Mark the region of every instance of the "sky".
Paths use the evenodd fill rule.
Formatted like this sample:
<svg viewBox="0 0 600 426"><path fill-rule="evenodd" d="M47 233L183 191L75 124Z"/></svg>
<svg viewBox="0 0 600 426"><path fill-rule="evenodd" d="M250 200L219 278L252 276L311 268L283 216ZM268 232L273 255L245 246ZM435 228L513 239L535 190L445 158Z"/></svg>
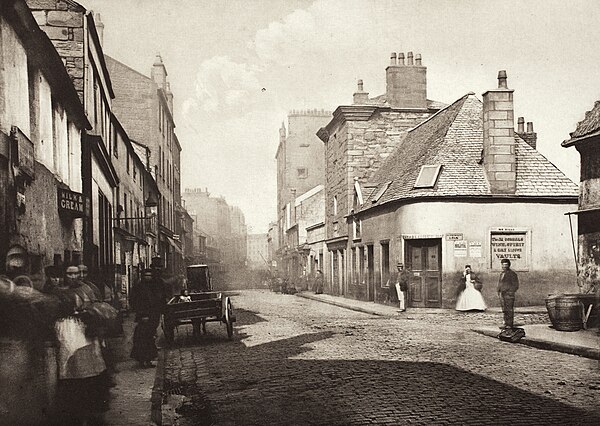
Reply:
<svg viewBox="0 0 600 426"><path fill-rule="evenodd" d="M538 150L576 182L579 178L579 156L574 148L566 149L560 146L600 97L600 80L597 76L600 54L596 44L600 37L600 9L594 1L506 1L297 0L79 0L85 8L101 14L104 25L104 52L148 76L157 52L162 56L174 96L175 129L182 147L181 168L182 188L207 188L212 195L221 196L243 210L250 232L266 232L268 223L276 219L276 154L280 128L290 110L314 108L334 111L337 106L350 104L359 78L372 98L385 92L385 71L391 52L419 52L427 69L428 98L450 104L472 90L480 99L483 92L497 87L498 70L507 70L509 88L514 89L515 116L532 122L538 135Z"/></svg>

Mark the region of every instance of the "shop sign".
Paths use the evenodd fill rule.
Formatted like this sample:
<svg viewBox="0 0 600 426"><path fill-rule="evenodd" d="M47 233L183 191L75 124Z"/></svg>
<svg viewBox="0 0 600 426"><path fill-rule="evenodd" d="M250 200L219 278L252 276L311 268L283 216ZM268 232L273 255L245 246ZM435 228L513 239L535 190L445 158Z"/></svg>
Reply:
<svg viewBox="0 0 600 426"><path fill-rule="evenodd" d="M88 216L89 212L89 199L81 193L75 192L57 187L58 201L58 209L60 213L74 217L81 217Z"/></svg>
<svg viewBox="0 0 600 426"><path fill-rule="evenodd" d="M491 233L491 254L492 268L496 269L500 269L500 260L505 258L511 260L511 269L522 269L527 268L527 233Z"/></svg>
<svg viewBox="0 0 600 426"><path fill-rule="evenodd" d="M456 241L463 240L464 236L463 237L463 233L449 233L447 234L446 235L446 240L449 241Z"/></svg>

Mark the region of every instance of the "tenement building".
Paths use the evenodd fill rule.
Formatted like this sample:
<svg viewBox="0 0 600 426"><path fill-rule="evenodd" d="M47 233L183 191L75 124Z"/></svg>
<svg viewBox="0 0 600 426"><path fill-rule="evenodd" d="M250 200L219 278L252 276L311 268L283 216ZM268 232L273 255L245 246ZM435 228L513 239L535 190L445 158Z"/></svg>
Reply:
<svg viewBox="0 0 600 426"><path fill-rule="evenodd" d="M594 107L586 113L584 119L578 123L575 130L570 134L570 138L562 143L562 147L575 147L579 153L581 158L579 207L577 211L571 213L576 214L578 227L578 251L577 255L578 265L578 284L582 292L599 295L600 291L600 146L600 101L596 101Z"/></svg>
<svg viewBox="0 0 600 426"><path fill-rule="evenodd" d="M328 253L325 259L326 278L332 294L353 294L348 276L348 251L353 239L353 231L346 219L355 209L355 193L362 198L361 184L367 183L386 158L402 141L408 130L416 126L440 110L445 105L427 99L426 67L422 63L421 55L408 52L406 59L403 53L391 53L391 64L386 69L386 94L371 98L363 89L363 82L359 79L358 88L353 97L353 104L340 106L335 110L329 123L317 132L324 144L325 160L325 237Z"/></svg>
<svg viewBox="0 0 600 426"><path fill-rule="evenodd" d="M516 131L514 125L513 90L508 89L506 71L499 71L497 88L484 92L482 102L472 93L467 94L407 131L375 173L365 176L345 196L330 226L347 236L342 249L347 251L347 267L344 280L340 279L341 267L332 266L329 276L335 278L329 290L342 289L349 297L377 301L387 301L390 274L398 262L404 263L410 273L408 307L453 307L459 279L465 264L470 264L483 280L482 295L489 305L498 304L496 289L503 257L509 259L520 280L516 303L522 305L542 304L549 293L576 291L569 221L565 213L577 208L578 187L536 149L536 136L531 123L524 129L524 120L519 119Z"/></svg>
<svg viewBox="0 0 600 426"><path fill-rule="evenodd" d="M114 272L113 220L114 214L113 191L117 186L119 180L111 159L111 148L110 144L113 131L111 124L111 101L114 95L110 78L102 52L102 44L103 25L98 21L98 28L93 14L74 1L41 1L28 0L28 4L39 26L51 40L55 49L61 57L85 111L86 116L92 127L88 132L84 132L81 145L81 172L83 200L91 205L83 218L83 261L105 282L113 282L116 278ZM65 264L79 262L78 257L65 253L62 260Z"/></svg>
<svg viewBox="0 0 600 426"><path fill-rule="evenodd" d="M181 222L182 216L178 213L181 208L180 179L180 157L181 147L175 133L175 123L173 113L173 96L167 78L167 70L159 54L155 59L150 78L111 57L105 55L106 63L111 75L116 96L112 103L115 114L127 130L129 137L137 143L147 146L150 154L149 161L150 170L157 184L160 195L158 202L158 251L165 264L166 271L170 274L182 273L184 268L181 234L183 228Z"/></svg>
<svg viewBox="0 0 600 426"><path fill-rule="evenodd" d="M288 123L287 130L283 122L279 132L279 142L276 154L277 168L277 194L278 234L279 239L276 243L278 247L278 263L281 271L287 274L290 269L294 270L298 269L290 263L299 256L298 247L293 238L290 240L287 236L296 198L318 186L324 184L325 176L324 146L316 135L317 130L331 120L331 111L310 109L308 110L292 110L288 115Z"/></svg>
<svg viewBox="0 0 600 426"><path fill-rule="evenodd" d="M0 20L0 150L0 257L4 259L10 245L17 244L27 251L29 258L29 272L37 289L41 288L44 265L61 264L65 258L78 262L82 261L83 245L83 218L89 214L89 198L83 195L81 170L82 150L82 135L91 127L75 89L59 55L46 35L39 31L36 21L23 1L10 1L2 5Z"/></svg>

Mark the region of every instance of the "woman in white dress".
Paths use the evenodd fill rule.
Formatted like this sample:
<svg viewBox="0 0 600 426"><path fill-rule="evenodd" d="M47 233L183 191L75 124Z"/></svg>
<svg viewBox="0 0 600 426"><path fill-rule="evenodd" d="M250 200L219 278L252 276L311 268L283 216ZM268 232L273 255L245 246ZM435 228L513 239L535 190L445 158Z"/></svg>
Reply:
<svg viewBox="0 0 600 426"><path fill-rule="evenodd" d="M484 311L487 307L483 298L479 290L475 287L476 283L480 284L481 283L477 276L471 271L471 265L465 265L465 269L463 273L462 282L464 286L464 289L458 297L455 310L460 311L468 311L473 310Z"/></svg>

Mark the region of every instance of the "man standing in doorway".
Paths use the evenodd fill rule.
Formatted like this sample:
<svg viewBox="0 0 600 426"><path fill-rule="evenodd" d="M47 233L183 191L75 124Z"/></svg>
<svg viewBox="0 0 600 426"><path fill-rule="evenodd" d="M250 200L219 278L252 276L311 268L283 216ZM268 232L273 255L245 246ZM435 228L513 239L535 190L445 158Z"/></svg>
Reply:
<svg viewBox="0 0 600 426"><path fill-rule="evenodd" d="M517 274L512 270L510 269L511 263L509 259L502 259L501 261L502 271L499 278L498 293L502 301L502 305L504 317L504 329L512 329L514 324L514 310L515 294L519 286L519 282Z"/></svg>

